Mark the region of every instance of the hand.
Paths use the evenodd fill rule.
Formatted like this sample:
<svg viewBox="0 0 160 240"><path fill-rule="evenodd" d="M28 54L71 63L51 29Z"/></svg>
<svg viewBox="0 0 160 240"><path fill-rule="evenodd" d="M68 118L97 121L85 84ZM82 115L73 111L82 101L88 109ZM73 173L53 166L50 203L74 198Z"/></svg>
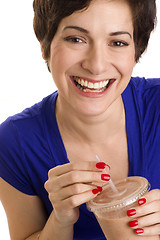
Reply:
<svg viewBox="0 0 160 240"><path fill-rule="evenodd" d="M127 215L135 219L133 219L129 222L129 226L135 229L135 231L138 235L147 236L157 236L156 240L157 239L160 239L160 189L156 189L149 192L143 197L138 201L139 205L133 209L129 209L131 210L127 211Z"/></svg>
<svg viewBox="0 0 160 240"><path fill-rule="evenodd" d="M70 163L63 165L58 166L54 168L49 171L49 180L45 183L45 187L49 195L49 198L53 206L55 215L57 220L62 224L67 226L73 224L78 220L79 216L79 206L84 203L94 198L102 189L101 187L97 187L98 183L101 184L109 180L110 178L109 174L104 174L103 171L106 165L102 163L92 162L80 162L76 163Z"/></svg>

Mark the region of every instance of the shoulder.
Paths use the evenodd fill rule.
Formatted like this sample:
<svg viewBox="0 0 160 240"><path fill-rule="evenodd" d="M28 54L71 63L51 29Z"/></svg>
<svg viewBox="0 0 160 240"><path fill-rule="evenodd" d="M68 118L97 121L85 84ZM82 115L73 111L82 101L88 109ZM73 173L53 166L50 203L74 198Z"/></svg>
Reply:
<svg viewBox="0 0 160 240"><path fill-rule="evenodd" d="M144 91L149 90L155 90L160 88L160 78L146 78L132 77L130 81L130 83L131 87L138 91L139 92L143 93Z"/></svg>
<svg viewBox="0 0 160 240"><path fill-rule="evenodd" d="M142 119L144 119L147 113L151 113L156 112L160 114L160 108L158 103L160 102L160 78L148 78L150 79L136 77L132 77L126 89L123 94L125 101L125 103L136 110L140 117L141 115Z"/></svg>
<svg viewBox="0 0 160 240"><path fill-rule="evenodd" d="M159 106L160 100L160 78L155 79L151 79L141 78L135 77L137 78L131 78L130 82L127 88L125 93L126 97L126 101L128 106L128 114L131 114L133 111L135 116L137 116L137 120L141 127L142 132L145 134L147 140L148 139L154 140L156 135L156 140L157 138L159 142L160 140L160 104Z"/></svg>
<svg viewBox="0 0 160 240"><path fill-rule="evenodd" d="M145 79L147 78L141 78L137 77L135 78L131 78L131 80L129 84L140 108L142 110L148 109L149 106L151 106L156 109L158 110L158 109L160 110L159 104L157 104L160 99L160 78L151 78Z"/></svg>
<svg viewBox="0 0 160 240"><path fill-rule="evenodd" d="M27 108L23 111L22 112L8 118L7 120L0 124L0 154L5 152L5 154L9 154L13 155L13 153L17 155L20 155L20 148L35 145L38 141L38 143L42 141L43 136L45 135L44 130L45 126L45 118L47 118L47 114L50 114L52 108L53 109L54 109L55 101L56 101L57 93L53 93L52 95L48 96L38 103L29 108Z"/></svg>
<svg viewBox="0 0 160 240"><path fill-rule="evenodd" d="M54 108L55 106L57 96L57 92L54 92L54 93L42 99L43 100L39 102L30 107L25 109L21 112L13 116L9 117L9 120L14 122L24 120L24 121L26 120L33 119L39 117L45 113L48 110L52 107Z"/></svg>
<svg viewBox="0 0 160 240"><path fill-rule="evenodd" d="M134 123L135 119L140 127L139 134L136 128L135 135L139 136L139 145L143 153L143 154L139 160L143 165L142 170L144 167L144 172L149 181L154 189L160 186L159 177L157 180L157 176L159 176L160 164L159 158L160 154L160 96L160 79L158 78L154 79L150 78L149 79L141 78L132 78L129 84L129 91L128 91L131 97L126 99L132 100L133 104L129 103L134 109L138 117L131 120L131 128ZM138 148L134 151L136 152Z"/></svg>
<svg viewBox="0 0 160 240"><path fill-rule="evenodd" d="M149 148L153 143L159 147L160 135L160 83L160 78L151 78L147 79L143 78L132 78L130 83L132 90L133 88L135 103L136 101L136 107L140 117L140 121L142 125L142 130L144 134L146 141L150 143L150 144Z"/></svg>
<svg viewBox="0 0 160 240"><path fill-rule="evenodd" d="M32 188L31 179L34 181L35 170L40 171L41 167L40 164L40 160L49 159L50 153L48 148L48 144L46 140L46 136L44 128L46 114L51 112L54 107L57 95L57 93L55 93L45 98L40 102L31 107L26 109L22 112L10 117L0 125L0 176L13 186L23 192L30 195L35 195L35 189ZM34 174L31 173L34 172Z"/></svg>
<svg viewBox="0 0 160 240"><path fill-rule="evenodd" d="M32 129L42 122L43 122L43 116L53 108L54 109L55 104L57 96L57 92L54 93L46 97L41 101L28 108L25 109L21 112L12 116L8 117L4 122L0 124L0 134L6 134L6 133L10 134L18 129L23 132L23 131L27 130Z"/></svg>

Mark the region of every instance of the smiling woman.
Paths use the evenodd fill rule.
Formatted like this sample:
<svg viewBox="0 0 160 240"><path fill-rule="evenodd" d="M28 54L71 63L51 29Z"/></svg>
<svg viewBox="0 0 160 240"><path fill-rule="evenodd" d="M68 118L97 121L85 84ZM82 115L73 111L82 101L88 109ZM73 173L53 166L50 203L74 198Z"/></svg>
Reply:
<svg viewBox="0 0 160 240"><path fill-rule="evenodd" d="M0 198L7 216L11 240L33 239L92 240L102 239L113 240L102 230L93 213L89 212L86 207L86 203L96 197L101 192L111 176L113 181L123 179L129 176L145 176L151 184L151 191L138 201L134 209L129 210L130 215L126 216L128 227L132 229L127 237L133 240L141 239L142 234L144 240L159 240L160 232L159 206L160 202L159 155L160 127L160 109L157 103L160 99L160 79L131 78L134 67L147 47L150 36L156 22L156 8L154 0L112 0L87 0L79 1L67 0L34 0L33 4L34 12L34 29L41 46L42 57L47 63L51 75L58 90L46 97L40 102L9 118L0 125ZM38 67L38 82L42 76L46 79L49 75L43 75L43 70ZM35 91L45 95L45 88L40 90L40 84L36 84ZM26 65L22 60L25 74L29 73L28 68L31 57ZM100 156L103 162L97 163L96 155ZM24 40L22 50L28 44ZM124 240L123 236L118 236L120 240ZM133 212L134 220L130 219Z"/></svg>
<svg viewBox="0 0 160 240"><path fill-rule="evenodd" d="M121 107L121 98L119 101L115 101L127 85L132 73L133 67L135 64L135 47L133 37L133 23L130 8L125 2L113 1L112 3L104 1L93 1L89 7L86 10L78 11L71 15L62 19L57 29L57 31L50 45L50 58L46 59L48 63L52 76L59 91L58 101L66 105L64 108L66 111L63 110L64 115L75 115L71 112L72 109L82 116L88 115L94 115L98 113L106 112L106 109L113 103ZM96 86L102 84L100 88L95 90L92 86ZM42 40L43 57L45 54L44 45ZM57 101L57 117L58 113L59 105ZM84 81L87 86L82 86ZM79 79L79 83L76 82L77 78Z"/></svg>

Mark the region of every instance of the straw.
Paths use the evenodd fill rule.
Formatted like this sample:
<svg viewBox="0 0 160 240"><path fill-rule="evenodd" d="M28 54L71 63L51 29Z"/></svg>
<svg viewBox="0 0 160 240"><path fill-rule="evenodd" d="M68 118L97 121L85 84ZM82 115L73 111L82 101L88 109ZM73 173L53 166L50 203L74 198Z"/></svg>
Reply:
<svg viewBox="0 0 160 240"><path fill-rule="evenodd" d="M118 193L118 191L114 183L111 178L110 178L109 182L108 182L110 186L114 193ZM96 154L96 159L99 161L101 161L100 157L97 155ZM105 170L103 171L107 173L106 169L103 169ZM106 185L105 183L104 187Z"/></svg>

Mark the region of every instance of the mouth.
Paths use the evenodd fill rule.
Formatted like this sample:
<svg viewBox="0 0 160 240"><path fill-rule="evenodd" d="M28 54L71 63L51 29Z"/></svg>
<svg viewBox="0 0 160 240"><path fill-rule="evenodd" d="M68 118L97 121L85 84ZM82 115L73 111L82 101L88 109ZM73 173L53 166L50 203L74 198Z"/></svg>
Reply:
<svg viewBox="0 0 160 240"><path fill-rule="evenodd" d="M101 93L105 91L114 80L115 82L115 79L108 79L100 81L95 82L87 80L86 79L75 76L72 77L72 78L75 85L80 91L84 92L88 93L86 92L95 93Z"/></svg>

